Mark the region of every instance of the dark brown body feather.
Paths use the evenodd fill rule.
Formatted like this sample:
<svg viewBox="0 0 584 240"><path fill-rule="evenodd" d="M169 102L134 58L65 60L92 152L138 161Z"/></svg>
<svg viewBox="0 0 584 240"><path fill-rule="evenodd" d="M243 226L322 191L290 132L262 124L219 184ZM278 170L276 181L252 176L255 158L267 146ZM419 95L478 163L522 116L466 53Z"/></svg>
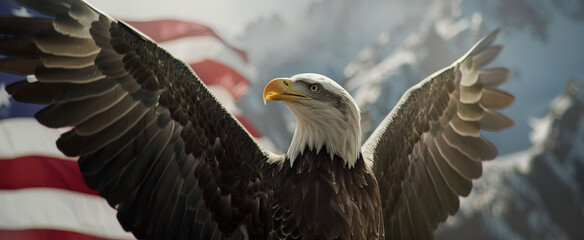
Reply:
<svg viewBox="0 0 584 240"><path fill-rule="evenodd" d="M272 205L273 231L271 238L276 239L379 239L383 232L378 184L372 172L366 168L362 156L358 159L354 167L349 169L337 155L333 161L323 149L318 155L315 151L305 150L303 154L299 156L291 167L288 159L272 166L274 188Z"/></svg>

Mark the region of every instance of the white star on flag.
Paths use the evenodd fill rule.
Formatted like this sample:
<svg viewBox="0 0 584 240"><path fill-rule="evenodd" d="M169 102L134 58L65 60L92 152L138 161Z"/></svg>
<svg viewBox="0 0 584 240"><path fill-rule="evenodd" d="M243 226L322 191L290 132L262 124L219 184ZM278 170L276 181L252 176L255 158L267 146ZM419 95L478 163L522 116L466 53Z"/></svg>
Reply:
<svg viewBox="0 0 584 240"><path fill-rule="evenodd" d="M0 83L0 108L5 107L3 106L10 107L10 96L5 89L5 85L2 83Z"/></svg>
<svg viewBox="0 0 584 240"><path fill-rule="evenodd" d="M22 7L21 8L15 9L12 10L12 12L15 16L26 17L32 17L32 15L30 14L26 8Z"/></svg>

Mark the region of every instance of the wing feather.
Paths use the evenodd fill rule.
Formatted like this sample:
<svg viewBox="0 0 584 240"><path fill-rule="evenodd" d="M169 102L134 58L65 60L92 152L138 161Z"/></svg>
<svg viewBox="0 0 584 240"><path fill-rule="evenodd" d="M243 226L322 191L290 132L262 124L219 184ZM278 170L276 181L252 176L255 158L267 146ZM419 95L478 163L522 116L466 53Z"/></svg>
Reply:
<svg viewBox="0 0 584 240"><path fill-rule="evenodd" d="M61 13L56 15L53 22L53 26L55 30L63 35L69 36L77 38L90 38L91 36L89 32L90 25L84 25L74 18L68 13Z"/></svg>
<svg viewBox="0 0 584 240"><path fill-rule="evenodd" d="M493 68L480 70L478 71L479 75L479 76L478 80L483 87L493 87L497 86L501 84L508 79L509 73L510 75L510 70L506 68L500 67L496 68ZM491 90L487 88L483 88L483 92L489 90Z"/></svg>
<svg viewBox="0 0 584 240"><path fill-rule="evenodd" d="M449 214L454 214L458 209L459 200L454 191L450 188L446 182L446 180L449 176L441 173L437 164L434 160L433 162L432 159L436 159L441 156L436 146L433 141L429 141L429 155L430 159L423 159L427 162L426 169L428 171L428 175L431 179L434 184L437 193L442 203Z"/></svg>
<svg viewBox="0 0 584 240"><path fill-rule="evenodd" d="M75 38L66 36L59 33L53 29L49 29L41 32L35 36L34 41L38 49L44 53L59 56L81 57L85 57L97 54L100 50L99 48L92 39L79 38Z"/></svg>
<svg viewBox="0 0 584 240"><path fill-rule="evenodd" d="M72 57L62 56L48 55L44 55L40 57L45 67L54 68L80 69L89 67L93 65L97 55L91 55L87 57Z"/></svg>
<svg viewBox="0 0 584 240"><path fill-rule="evenodd" d="M29 82L24 80L8 86L7 90L17 101L50 104L35 115L42 124L51 127L74 127L57 140L58 148L68 156L80 156L78 163L88 186L98 190L111 206L118 208L118 218L124 229L134 232L135 237L149 239L207 239L244 238L238 230L242 225L253 240L266 238L269 230L265 227L270 219L264 217L270 210L265 203L269 195L266 162L269 153L263 150L232 115L227 112L186 64L176 59L146 37L129 26L98 11L80 0L16 0L22 5L51 16L46 18L0 17L0 53L8 57L0 59L0 71L35 75L37 81Z"/></svg>
<svg viewBox="0 0 584 240"><path fill-rule="evenodd" d="M466 121L460 118L458 114L454 116L453 116L449 122L450 127L458 134L462 136L475 137L481 136L480 135L480 133L481 127L479 123L475 121ZM458 109L461 110L465 110L463 109Z"/></svg>
<svg viewBox="0 0 584 240"><path fill-rule="evenodd" d="M483 118L483 117L485 110L478 103L470 104L464 104L457 101L457 117L461 120L467 122L475 122Z"/></svg>
<svg viewBox="0 0 584 240"><path fill-rule="evenodd" d="M428 212L424 212L421 210L427 206L422 207L419 201L418 194L416 194L416 186L412 186L411 182L402 182L404 185L404 190L407 197L405 202L407 206L407 209L409 214L412 231L415 237L419 239L429 239L432 235L432 230L429 225L431 224L426 221L426 214L430 214Z"/></svg>
<svg viewBox="0 0 584 240"><path fill-rule="evenodd" d="M508 107L513 103L514 99L513 95L503 90L499 89L484 89L483 92L483 97L480 102L480 104L484 107L488 109L503 109Z"/></svg>
<svg viewBox="0 0 584 240"><path fill-rule="evenodd" d="M430 225L434 230L438 225L438 223L445 220L448 214L435 190L432 187L432 191L419 191L420 199L423 199L424 201L423 205L427 207L426 210ZM433 184L432 180L428 179L428 175L426 172L425 167L421 161L414 161L413 168L417 177L415 179L416 182L412 183L418 186L422 186L422 184Z"/></svg>
<svg viewBox="0 0 584 240"><path fill-rule="evenodd" d="M488 64L491 60L495 59L500 53L502 51L503 47L502 45L493 45L486 49L477 53L473 56L473 61L476 65L481 66Z"/></svg>
<svg viewBox="0 0 584 240"><path fill-rule="evenodd" d="M42 30L50 28L53 22L49 19L41 18L15 17L0 16L0 31L8 35L33 36Z"/></svg>
<svg viewBox="0 0 584 240"><path fill-rule="evenodd" d="M511 105L514 99L513 95L495 87L505 82L509 75L509 70L505 68L481 69L483 65L492 61L501 51L503 47L499 45L492 46L498 31L496 31L481 40L466 54L449 67L439 71L408 90L397 105L363 145L362 149L364 157L372 163L372 167L380 186L382 202L385 232L393 238L418 239L432 238L432 231L450 215L455 214L459 207L459 196L467 196L472 188L472 180L482 176L482 161L493 159L497 156L497 149L481 135L481 130L498 131L511 127L514 122L494 109L503 109Z"/></svg>
<svg viewBox="0 0 584 240"><path fill-rule="evenodd" d="M94 154L88 155L78 160L79 166L84 174L84 178L89 187L97 188L98 180L96 178L101 171L112 162L119 163L123 162L116 159L133 153L134 149L132 149L136 138L141 137L146 129L150 129L150 125L154 124L153 118L144 116L149 112L145 112L134 124L127 124L132 127L119 138L112 141L104 147L99 150Z"/></svg>
<svg viewBox="0 0 584 240"><path fill-rule="evenodd" d="M21 36L11 36L9 37L5 36L0 39L0 54L8 56L17 56L22 57L33 56L37 56L40 52L37 46L36 46L32 37L19 35ZM0 71L9 71L9 69L4 70L4 68Z"/></svg>
<svg viewBox="0 0 584 240"><path fill-rule="evenodd" d="M399 236L401 238L396 238L399 239L413 239L413 233L412 231L410 219L408 215L407 210L407 209L403 207L398 210ZM398 204L401 205L405 205L402 203Z"/></svg>
<svg viewBox="0 0 584 240"><path fill-rule="evenodd" d="M36 66L41 63L40 59L32 58L5 58L0 60L0 65L3 67L0 67L0 71L21 75L26 75L35 74Z"/></svg>
<svg viewBox="0 0 584 240"><path fill-rule="evenodd" d="M473 161L455 149L450 147L441 136L439 136L435 141L438 153L440 153L436 155L437 158L441 158L453 169L458 173L467 179L474 179L480 177L482 174L482 166L480 162Z"/></svg>
<svg viewBox="0 0 584 240"><path fill-rule="evenodd" d="M445 161L441 154L437 154L433 155L432 154L428 156L430 158L429 161L433 161L434 164L437 168L440 174L445 180L449 188L454 192L460 195L465 196L469 194L472 187L472 183L470 179L466 177L459 172L452 168L450 164ZM434 151L438 151L432 142L429 147L431 147Z"/></svg>

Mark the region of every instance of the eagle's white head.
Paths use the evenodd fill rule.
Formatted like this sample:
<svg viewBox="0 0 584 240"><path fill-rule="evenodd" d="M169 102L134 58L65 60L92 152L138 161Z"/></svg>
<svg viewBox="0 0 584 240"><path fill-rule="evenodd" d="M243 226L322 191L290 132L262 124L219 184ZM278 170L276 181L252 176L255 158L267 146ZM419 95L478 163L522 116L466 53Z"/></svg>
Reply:
<svg viewBox="0 0 584 240"><path fill-rule="evenodd" d="M292 141L287 153L292 167L296 158L307 148L319 152L324 148L332 160L335 155L341 158L352 169L359 156L361 142L360 111L356 103L347 91L334 81L327 77L319 74L306 73L296 75L290 78L278 78L271 81L266 85L263 95L265 104L266 99L283 102L290 110L298 121Z"/></svg>

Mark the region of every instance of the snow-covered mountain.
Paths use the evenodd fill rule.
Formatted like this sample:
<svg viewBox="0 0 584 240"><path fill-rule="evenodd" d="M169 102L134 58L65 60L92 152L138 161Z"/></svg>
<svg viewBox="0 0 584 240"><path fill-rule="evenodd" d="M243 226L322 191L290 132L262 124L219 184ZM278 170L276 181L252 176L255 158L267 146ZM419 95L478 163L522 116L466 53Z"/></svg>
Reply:
<svg viewBox="0 0 584 240"><path fill-rule="evenodd" d="M579 81L571 80L563 93L552 101L548 114L542 118L533 118L530 122L533 128L530 138L534 145L529 149L502 157L484 164L484 175L474 182L474 188L469 196L461 199L461 207L458 213L439 226L435 237L439 239L584 239L584 103Z"/></svg>

